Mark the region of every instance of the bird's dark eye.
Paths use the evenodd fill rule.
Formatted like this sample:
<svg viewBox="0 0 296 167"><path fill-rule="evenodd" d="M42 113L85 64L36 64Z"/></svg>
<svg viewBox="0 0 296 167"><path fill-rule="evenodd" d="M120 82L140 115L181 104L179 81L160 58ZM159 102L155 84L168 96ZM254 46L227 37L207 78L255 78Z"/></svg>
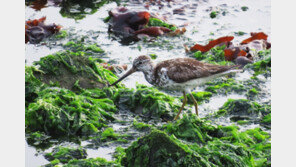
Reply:
<svg viewBox="0 0 296 167"><path fill-rule="evenodd" d="M137 63L140 64L142 64L142 62Z"/></svg>

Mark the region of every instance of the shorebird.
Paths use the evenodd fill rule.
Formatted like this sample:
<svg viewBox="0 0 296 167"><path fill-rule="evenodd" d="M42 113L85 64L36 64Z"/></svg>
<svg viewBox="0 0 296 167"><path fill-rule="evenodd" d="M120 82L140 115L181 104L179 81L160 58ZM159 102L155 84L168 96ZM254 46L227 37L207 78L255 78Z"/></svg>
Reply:
<svg viewBox="0 0 296 167"><path fill-rule="evenodd" d="M152 85L164 89L171 90L182 91L184 98L183 103L179 111L174 120L178 119L178 118L184 107L187 103L187 99L186 94L190 94L190 96L194 103L195 111L198 116L198 106L197 102L191 92L194 88L215 78L231 73L240 72L237 65L229 66L225 66L210 64L198 61L192 58L178 58L167 60L154 64L149 56L142 55L137 57L133 62L132 68L121 77L117 81L109 86L113 86L128 76L135 72L139 71L144 73L146 80Z"/></svg>

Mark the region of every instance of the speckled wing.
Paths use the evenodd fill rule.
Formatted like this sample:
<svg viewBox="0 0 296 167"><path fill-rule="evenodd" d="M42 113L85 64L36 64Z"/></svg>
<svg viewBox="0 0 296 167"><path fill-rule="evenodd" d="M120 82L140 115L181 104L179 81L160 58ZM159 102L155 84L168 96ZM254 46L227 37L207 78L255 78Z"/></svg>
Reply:
<svg viewBox="0 0 296 167"><path fill-rule="evenodd" d="M194 79L206 77L216 74L221 73L233 68L235 66L223 66L204 63L190 58L180 58L176 59L170 60L165 61L158 65L158 69L162 66L166 68L168 77L175 82L180 83L188 81Z"/></svg>

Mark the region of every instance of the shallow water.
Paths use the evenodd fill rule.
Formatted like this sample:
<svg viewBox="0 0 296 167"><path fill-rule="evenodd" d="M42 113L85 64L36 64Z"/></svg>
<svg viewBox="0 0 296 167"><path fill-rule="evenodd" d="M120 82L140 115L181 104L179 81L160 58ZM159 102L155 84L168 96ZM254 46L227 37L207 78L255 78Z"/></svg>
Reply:
<svg viewBox="0 0 296 167"><path fill-rule="evenodd" d="M43 157L42 153L38 153L34 147L28 145L26 141L25 144L25 166L28 167L38 167L42 165L48 164L50 162L48 161Z"/></svg>
<svg viewBox="0 0 296 167"><path fill-rule="evenodd" d="M148 43L143 41L136 42L129 45L123 45L115 38L108 36L108 25L102 21L108 15L108 11L116 7L116 3L106 4L95 13L91 15L87 15L84 19L76 21L74 19L66 18L61 16L59 7L49 6L38 11L26 6L26 20L39 18L43 16L47 16L46 23L54 23L62 25L63 29L73 34L73 38L84 36L86 40L92 43L97 43L106 53L107 57L103 59L121 64L126 64L130 67L133 60L136 56L146 54L155 54L158 56L155 62L178 57L187 57L183 44L190 46L196 43L206 44L210 38L214 39L222 36L231 35L235 35L234 44L248 37L250 32L255 32L262 31L269 35L269 41L271 38L271 26L270 22L271 18L271 2L268 0L252 0L244 1L230 0L226 1L220 0L189 0L187 1L175 0L175 3L171 3L170 7L165 2L163 9L159 11L158 6L150 6L149 13L156 13L167 18L167 22L176 24L178 26L186 24L187 31L183 36L177 37L163 37L154 40L162 45L152 42ZM62 40L53 43L50 39L38 44L25 44L25 53L26 65L32 65L33 61L37 61L42 57L64 49L60 45L68 41ZM233 94L214 96L207 102L199 106L200 116L203 117L218 110L229 98L238 99L246 98L245 95L240 95L233 93ZM49 162L43 158L42 153L35 156L36 152L36 148L29 146L26 142L26 166L31 167L43 165ZM111 161L112 155L116 147L103 147L96 149L87 149L88 157L101 157ZM150 85L144 78L143 73L135 73L121 82L128 87L135 88L136 83ZM258 77L265 82L261 87L268 93L260 99L261 103L270 101L270 78ZM125 2L127 8L131 8L136 11L141 10L147 10L142 3ZM247 80L251 77L251 73L245 72L243 74L235 75L235 79L241 81ZM126 127L130 126L130 124L114 124L110 126L117 132L119 132ZM184 15L174 15L172 10L183 6L188 6L185 10ZM231 121L222 117L216 120L214 123L224 125L234 124ZM210 18L209 14L212 9L221 11L215 19ZM259 126L255 125L241 126L241 129L247 129ZM234 34L239 31L246 32L241 37ZM125 119L132 122L133 118L120 116L122 120ZM240 10L242 6L247 6L249 9L245 11ZM225 10L225 16L221 13ZM82 145L87 144L87 142L83 142ZM201 89L197 87L196 91Z"/></svg>

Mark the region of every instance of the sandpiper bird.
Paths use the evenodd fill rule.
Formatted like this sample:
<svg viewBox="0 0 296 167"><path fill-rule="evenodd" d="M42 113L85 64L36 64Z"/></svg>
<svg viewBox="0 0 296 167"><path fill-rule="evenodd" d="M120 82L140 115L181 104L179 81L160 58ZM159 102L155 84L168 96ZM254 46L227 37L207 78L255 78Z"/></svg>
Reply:
<svg viewBox="0 0 296 167"><path fill-rule="evenodd" d="M207 82L210 80L227 74L242 71L239 69L235 69L239 66L223 66L210 64L201 62L191 58L178 58L162 61L155 65L152 61L150 57L143 55L138 57L133 61L133 65L131 69L127 72L115 82L110 86L112 86L123 80L125 78L135 72L139 71L143 72L147 81L154 86L159 87L164 89L182 91L184 96L183 103L177 115L174 119L175 120L178 118L184 107L187 103L187 99L186 94L189 93L194 103L196 113L198 116L198 107L197 102L191 93L192 89L196 88L197 86Z"/></svg>

